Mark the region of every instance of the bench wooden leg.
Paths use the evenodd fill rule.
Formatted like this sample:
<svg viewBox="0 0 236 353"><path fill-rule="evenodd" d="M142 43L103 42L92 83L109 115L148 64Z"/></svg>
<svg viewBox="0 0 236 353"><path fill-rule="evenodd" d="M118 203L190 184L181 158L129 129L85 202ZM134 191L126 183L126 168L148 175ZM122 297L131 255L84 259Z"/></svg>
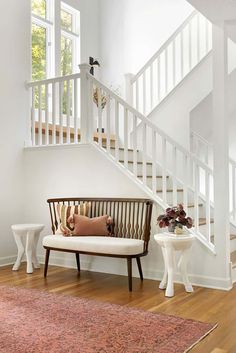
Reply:
<svg viewBox="0 0 236 353"><path fill-rule="evenodd" d="M48 276L47 275L48 265L50 253L50 249L46 249L45 261L44 272L44 277Z"/></svg>
<svg viewBox="0 0 236 353"><path fill-rule="evenodd" d="M80 272L80 254L78 253L74 254L76 255L76 260L78 272Z"/></svg>
<svg viewBox="0 0 236 353"><path fill-rule="evenodd" d="M136 259L138 268L141 281L143 281L143 275L141 263L140 257L137 257Z"/></svg>
<svg viewBox="0 0 236 353"><path fill-rule="evenodd" d="M131 293L132 289L132 258L127 258L127 264L128 276L128 280L129 290Z"/></svg>

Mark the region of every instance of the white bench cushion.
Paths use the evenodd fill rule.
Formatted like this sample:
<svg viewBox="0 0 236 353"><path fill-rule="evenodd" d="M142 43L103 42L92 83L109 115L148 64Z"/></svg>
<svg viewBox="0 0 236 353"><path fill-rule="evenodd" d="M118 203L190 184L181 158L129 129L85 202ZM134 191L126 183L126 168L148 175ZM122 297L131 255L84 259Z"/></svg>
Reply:
<svg viewBox="0 0 236 353"><path fill-rule="evenodd" d="M111 237L101 236L81 236L65 237L62 235L57 234L53 235L48 235L43 238L43 246L60 249L68 250L83 251L87 252L117 255L134 255L138 254L143 253L144 242L143 240L122 238Z"/></svg>

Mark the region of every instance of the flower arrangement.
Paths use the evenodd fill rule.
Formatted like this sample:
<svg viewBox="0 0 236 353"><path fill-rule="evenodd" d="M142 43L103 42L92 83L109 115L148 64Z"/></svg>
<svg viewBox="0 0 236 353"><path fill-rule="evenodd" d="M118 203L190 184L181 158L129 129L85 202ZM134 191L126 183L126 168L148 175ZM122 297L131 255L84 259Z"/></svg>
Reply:
<svg viewBox="0 0 236 353"><path fill-rule="evenodd" d="M191 217L187 217L186 213L184 210L183 205L180 204L171 208L167 208L165 214L161 215L157 218L157 222L160 228L168 227L169 232L174 232L181 235L181 231L184 225L185 226L189 229L193 227L193 221Z"/></svg>
<svg viewBox="0 0 236 353"><path fill-rule="evenodd" d="M106 105L107 101L107 99L105 95L101 93L101 89L97 88L95 88L93 94L93 101L96 105L98 108L99 104L99 101L100 99L101 109L104 109Z"/></svg>

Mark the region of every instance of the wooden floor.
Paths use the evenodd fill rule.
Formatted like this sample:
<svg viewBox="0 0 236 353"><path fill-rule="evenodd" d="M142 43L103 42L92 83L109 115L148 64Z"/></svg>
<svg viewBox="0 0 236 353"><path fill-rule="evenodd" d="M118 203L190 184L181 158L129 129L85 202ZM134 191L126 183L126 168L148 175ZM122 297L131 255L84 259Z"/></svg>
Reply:
<svg viewBox="0 0 236 353"><path fill-rule="evenodd" d="M49 266L48 276L46 280L43 277L43 269L37 270L29 276L25 272L26 266L23 263L21 269L17 272L12 272L10 266L0 268L0 285L18 286L26 288L32 288L71 296L75 296L113 303L130 307L135 307L155 312L159 312L213 323L218 323L218 328L190 351L196 353L236 353L236 286L230 292L195 287L194 293L190 294L185 293L182 285L175 285L175 297L171 298L165 298L164 292L158 289L159 281L146 280L142 283L135 278L133 284L133 292L129 294L127 284L127 278L123 276L119 276L83 271L79 275L75 269L66 269L53 266Z"/></svg>

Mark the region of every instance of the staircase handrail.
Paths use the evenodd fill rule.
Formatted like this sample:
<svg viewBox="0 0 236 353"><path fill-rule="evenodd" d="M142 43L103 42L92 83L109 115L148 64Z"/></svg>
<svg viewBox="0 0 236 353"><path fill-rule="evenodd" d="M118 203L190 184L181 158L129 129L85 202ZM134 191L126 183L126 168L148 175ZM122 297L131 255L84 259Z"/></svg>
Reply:
<svg viewBox="0 0 236 353"><path fill-rule="evenodd" d="M160 55L169 45L182 31L188 24L198 12L197 10L193 10L192 12L186 19L175 31L168 39L169 40L165 41L158 50L147 62L138 72L138 73L133 76L131 80L132 85L146 70Z"/></svg>

